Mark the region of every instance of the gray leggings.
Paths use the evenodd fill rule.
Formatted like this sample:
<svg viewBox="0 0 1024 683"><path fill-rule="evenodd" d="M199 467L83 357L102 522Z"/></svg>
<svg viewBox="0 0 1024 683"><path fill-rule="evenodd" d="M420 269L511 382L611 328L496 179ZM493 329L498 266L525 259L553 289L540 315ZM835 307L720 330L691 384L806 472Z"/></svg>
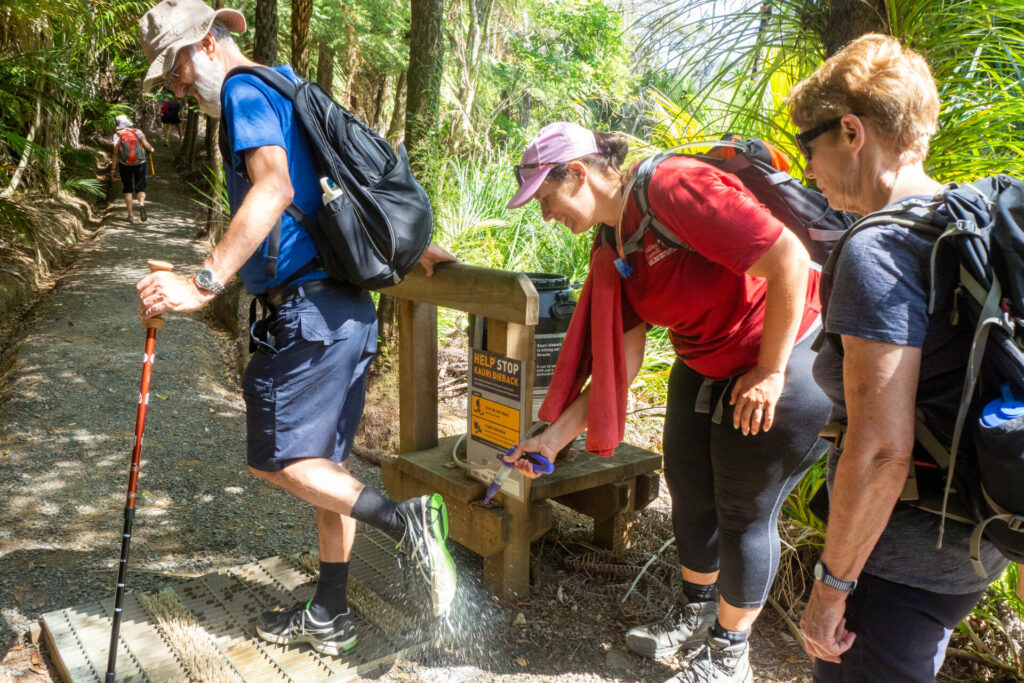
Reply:
<svg viewBox="0 0 1024 683"><path fill-rule="evenodd" d="M826 423L830 404L811 377L811 366L814 356L808 339L795 346L786 369L786 382L776 409L772 428L755 436L744 436L732 426L733 412L728 399L736 378L706 383L704 377L677 360L670 374L664 435L664 471L672 502L672 517L680 563L688 569L706 574L720 569L719 592L730 605L741 608L757 608L763 605L777 570L780 553L777 518L785 498L806 471L825 451L828 444L816 438L819 430Z"/></svg>

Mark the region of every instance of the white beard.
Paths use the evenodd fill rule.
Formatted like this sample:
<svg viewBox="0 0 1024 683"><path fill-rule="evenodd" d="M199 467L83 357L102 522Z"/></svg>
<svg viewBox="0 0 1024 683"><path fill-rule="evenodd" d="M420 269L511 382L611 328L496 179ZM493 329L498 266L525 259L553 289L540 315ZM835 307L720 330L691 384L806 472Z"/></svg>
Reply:
<svg viewBox="0 0 1024 683"><path fill-rule="evenodd" d="M201 52L192 47L192 65L195 75L195 80L192 86L193 92L197 99L201 110L208 115L215 118L219 118L221 114L220 92L225 75L216 65Z"/></svg>

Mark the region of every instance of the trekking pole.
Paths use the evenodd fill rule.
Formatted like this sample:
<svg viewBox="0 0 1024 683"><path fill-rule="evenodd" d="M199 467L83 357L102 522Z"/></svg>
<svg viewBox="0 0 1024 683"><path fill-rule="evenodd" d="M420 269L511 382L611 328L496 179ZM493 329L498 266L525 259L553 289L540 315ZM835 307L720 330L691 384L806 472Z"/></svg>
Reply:
<svg viewBox="0 0 1024 683"><path fill-rule="evenodd" d="M164 326L164 320L158 315L142 321L142 325L147 331L146 342L135 430L135 438L131 458L127 497L124 513L124 523L112 622L112 628L105 683L114 683L118 641L127 569L128 554L134 517L138 478L140 470L141 454L152 366L155 354L155 339L156 331ZM173 266L167 262L151 260L147 262L151 272L172 270Z"/></svg>
<svg viewBox="0 0 1024 683"><path fill-rule="evenodd" d="M154 177L156 176L154 164L152 155L150 154L148 157L151 171L151 175Z"/></svg>

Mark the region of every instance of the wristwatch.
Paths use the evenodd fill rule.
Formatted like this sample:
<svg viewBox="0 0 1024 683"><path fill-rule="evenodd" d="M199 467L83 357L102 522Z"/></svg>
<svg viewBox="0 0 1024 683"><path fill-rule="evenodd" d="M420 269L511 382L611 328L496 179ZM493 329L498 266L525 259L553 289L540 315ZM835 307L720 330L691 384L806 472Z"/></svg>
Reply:
<svg viewBox="0 0 1024 683"><path fill-rule="evenodd" d="M214 276L212 271L204 268L197 271L193 278L196 286L202 289L213 292L215 294L221 294L224 290L224 285L217 281Z"/></svg>
<svg viewBox="0 0 1024 683"><path fill-rule="evenodd" d="M849 592L854 590L857 584L857 579L849 582L840 580L831 574L824 563L819 559L814 566L814 578L831 587L841 591Z"/></svg>

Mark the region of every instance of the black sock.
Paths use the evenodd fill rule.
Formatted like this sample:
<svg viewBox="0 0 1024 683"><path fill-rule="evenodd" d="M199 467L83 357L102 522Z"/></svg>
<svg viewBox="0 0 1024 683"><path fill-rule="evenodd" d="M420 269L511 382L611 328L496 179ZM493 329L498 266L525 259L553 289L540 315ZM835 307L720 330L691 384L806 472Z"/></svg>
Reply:
<svg viewBox="0 0 1024 683"><path fill-rule="evenodd" d="M717 618L711 632L714 637L720 638L728 640L732 644L736 644L746 642L749 636L750 631L732 631L724 629Z"/></svg>
<svg viewBox="0 0 1024 683"><path fill-rule="evenodd" d="M353 506L350 516L358 521L368 524L386 533L397 540L401 538L405 528L404 521L397 511L397 503L381 495L369 487L364 487Z"/></svg>
<svg viewBox="0 0 1024 683"><path fill-rule="evenodd" d="M717 588L716 584L702 585L683 580L683 592L689 602L705 602L717 600Z"/></svg>
<svg viewBox="0 0 1024 683"><path fill-rule="evenodd" d="M316 593L307 607L314 620L323 623L333 620L337 615L346 611L347 607L347 581L349 566L349 562L325 562L321 561L319 579Z"/></svg>

